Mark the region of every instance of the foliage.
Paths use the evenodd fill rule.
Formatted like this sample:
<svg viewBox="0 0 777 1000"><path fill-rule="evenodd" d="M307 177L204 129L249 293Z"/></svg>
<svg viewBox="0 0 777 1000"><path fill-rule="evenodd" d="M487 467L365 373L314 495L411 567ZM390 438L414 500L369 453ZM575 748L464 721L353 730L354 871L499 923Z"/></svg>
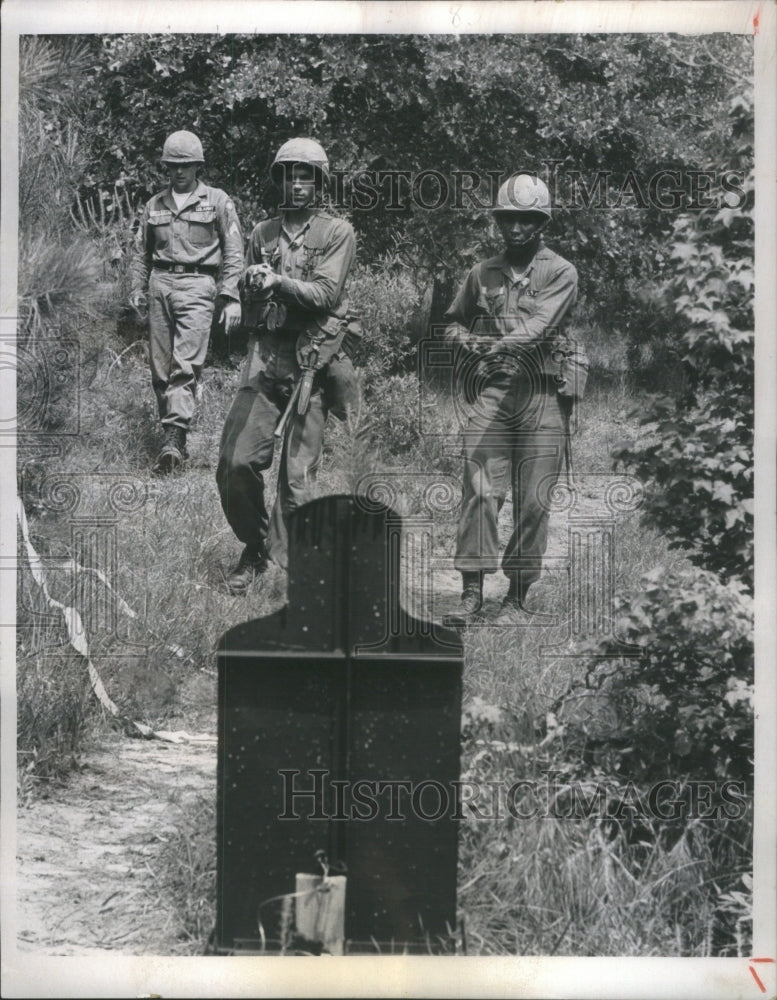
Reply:
<svg viewBox="0 0 777 1000"><path fill-rule="evenodd" d="M206 149L206 177L233 194L246 227L275 199L267 172L276 148L292 134L313 134L322 141L334 165L351 178L342 190L360 237L362 260L372 262L399 247L405 265L436 280L450 281L495 242L487 215L465 192L475 181L461 172L476 171L484 180L475 197L489 203L488 173L532 167L555 181L557 205L554 241L577 263L589 309L628 324L634 294L669 261L662 257L663 238L676 207L661 208L650 199L650 179L661 169L695 170L716 155L725 131L724 107L732 84L749 76L753 40L721 34L704 39L654 35L479 35L475 36L371 35L133 35L91 38L92 65L83 82L90 95L89 128L97 151L88 183L109 192L118 181L144 197L158 185L157 161L165 135L175 128L190 128L202 135ZM376 194L351 205L352 185L361 171L408 171L415 176L432 168L446 177L449 198L438 208L420 206L406 181L375 181ZM572 190L571 171L579 171L589 196L601 171L610 172L611 195L608 206ZM432 207L438 195L437 182L428 177L420 198Z"/></svg>
<svg viewBox="0 0 777 1000"><path fill-rule="evenodd" d="M364 375L368 390L377 377L398 373L414 364L414 347L415 319L420 297L419 291L408 272L384 261L372 269L359 264L355 267L349 283L349 297L361 319L363 335L354 360Z"/></svg>
<svg viewBox="0 0 777 1000"><path fill-rule="evenodd" d="M753 421L753 242L752 95L746 94L733 101L730 114L733 148L732 166L748 172L746 205L739 207L709 208L693 216L682 214L674 224L672 252L676 272L665 288L673 297L685 386L678 398L658 397L643 415L644 436L636 443L626 443L615 450L616 457L653 485L646 504L646 517L673 538L673 544L686 550L691 562L719 573L724 580L740 579L752 587L753 476L752 471Z"/></svg>
<svg viewBox="0 0 777 1000"><path fill-rule="evenodd" d="M458 902L465 915L470 954L683 955L747 955L750 942L750 900L747 894L752 812L746 803L737 805L737 818L690 819L683 814L674 822L657 815L650 805L651 780L630 784L612 766L604 767L596 774L575 769L575 749L560 742L561 727L554 732L550 715L547 736L538 742L526 731L522 713L499 708L477 695L464 706L462 780L478 791L472 807L463 807L459 853L461 876ZM679 787L676 796L692 812L690 789ZM538 677L525 680L529 691ZM602 741L604 753L612 748Z"/></svg>
<svg viewBox="0 0 777 1000"><path fill-rule="evenodd" d="M375 416L370 428L373 444L379 453L390 457L407 456L419 442L420 436L418 403L419 397L419 384L415 374L411 374L380 376L370 384L370 395Z"/></svg>
<svg viewBox="0 0 777 1000"><path fill-rule="evenodd" d="M20 545L16 619L17 625L16 660L17 668L17 747L19 776L23 793L30 791L35 780L58 780L68 772L78 760L87 728L89 697L87 676L78 657L74 656L63 643L60 622L52 616L31 574L26 568L26 557Z"/></svg>
<svg viewBox="0 0 777 1000"><path fill-rule="evenodd" d="M84 101L81 75L89 64L88 47L74 38L51 42L34 35L22 39L20 57L19 145L19 210L20 214L19 285L20 338L26 342L48 331L60 333L65 326L75 327L78 318L95 304L99 296L98 281L101 275L101 259L92 243L73 231L70 214L73 196L88 163L88 153L83 144L79 117Z"/></svg>
<svg viewBox="0 0 777 1000"><path fill-rule="evenodd" d="M618 599L615 629L620 639L639 648L642 656L621 660L622 643L611 639L601 645L593 656L583 685L573 687L562 699L566 707L593 694L605 700L613 722L602 733L600 718L593 728L584 721L564 736L570 760L577 756L581 772L589 776L621 775L636 782L648 783L663 780L750 780L752 776L753 741L753 603L746 591L736 583L723 584L713 573L701 570L669 572L660 566L643 577L640 593Z"/></svg>
<svg viewBox="0 0 777 1000"><path fill-rule="evenodd" d="M643 438L616 446L614 456L643 479L647 488L643 519L667 535L670 546L681 550L695 569L671 573L658 566L642 579L640 590L618 601L615 628L619 640L606 639L590 650L586 678L572 683L558 702L559 719L548 735L561 741L566 766L577 779L634 781L641 790L662 779L680 783L737 781L744 805L752 791L753 755L752 455L753 437L753 258L752 95L747 91L732 102L729 115L731 167L746 175L747 202L680 214L674 223L670 248L675 271L655 293L674 310L672 334L678 344L681 376L675 395L654 398L642 418ZM720 953L740 952L750 902L739 884L751 865L752 826L741 815L710 829L710 881L718 888L714 919ZM633 834L655 848L663 833L628 819ZM671 821L686 836L698 816ZM642 655L624 659L623 642L630 642Z"/></svg>

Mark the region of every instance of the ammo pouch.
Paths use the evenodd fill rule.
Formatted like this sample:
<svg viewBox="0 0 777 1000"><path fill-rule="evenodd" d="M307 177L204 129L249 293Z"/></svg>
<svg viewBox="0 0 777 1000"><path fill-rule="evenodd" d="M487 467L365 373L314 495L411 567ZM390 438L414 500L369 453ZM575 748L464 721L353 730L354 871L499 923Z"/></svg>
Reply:
<svg viewBox="0 0 777 1000"><path fill-rule="evenodd" d="M557 363L557 369L554 373L554 378L559 396L575 400L581 400L584 395L589 369L589 361L584 346L579 342L564 338L553 345L552 356L553 361Z"/></svg>

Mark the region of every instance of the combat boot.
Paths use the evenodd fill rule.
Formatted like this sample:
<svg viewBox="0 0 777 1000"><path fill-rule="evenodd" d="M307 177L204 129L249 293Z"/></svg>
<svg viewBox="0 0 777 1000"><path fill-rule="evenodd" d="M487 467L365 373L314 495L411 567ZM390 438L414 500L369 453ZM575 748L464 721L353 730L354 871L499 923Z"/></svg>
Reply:
<svg viewBox="0 0 777 1000"><path fill-rule="evenodd" d="M552 615L538 612L526 607L526 599L530 584L523 584L518 573L510 575L510 582L507 594L503 600L497 614L490 619L489 624L500 626L518 626L531 625L536 627L553 623L554 619Z"/></svg>
<svg viewBox="0 0 777 1000"><path fill-rule="evenodd" d="M515 597L508 594L503 600L497 614L490 619L489 624L500 626L516 626L528 624L532 621L532 614L524 608L522 602Z"/></svg>
<svg viewBox="0 0 777 1000"><path fill-rule="evenodd" d="M482 574L478 572L462 574L462 584L463 588L459 605L450 613L443 617L443 625L450 627L463 627L478 620L483 601L482 594Z"/></svg>
<svg viewBox="0 0 777 1000"><path fill-rule="evenodd" d="M156 474L168 474L181 466L186 456L186 432L184 428L166 425L164 432L164 443L152 468L152 472Z"/></svg>
<svg viewBox="0 0 777 1000"><path fill-rule="evenodd" d="M263 544L258 547L245 546L236 568L224 579L223 589L232 596L244 596L255 580L267 570L269 557Z"/></svg>

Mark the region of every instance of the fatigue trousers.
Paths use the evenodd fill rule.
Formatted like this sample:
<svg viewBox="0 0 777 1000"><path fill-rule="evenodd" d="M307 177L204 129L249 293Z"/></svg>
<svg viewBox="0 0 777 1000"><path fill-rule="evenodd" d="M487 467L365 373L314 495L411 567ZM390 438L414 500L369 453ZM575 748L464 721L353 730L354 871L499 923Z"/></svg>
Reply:
<svg viewBox="0 0 777 1000"><path fill-rule="evenodd" d="M500 565L508 577L514 576L523 592L539 578L547 541L550 493L561 471L564 455L567 414L562 411L552 379L544 376L531 380L525 374L502 378L486 386L473 406L473 411L463 432L464 468L462 506L458 529L455 567L462 572L495 572L499 565L498 517L506 497L508 488L512 488L513 526Z"/></svg>
<svg viewBox="0 0 777 1000"><path fill-rule="evenodd" d="M302 417L294 411L289 419L282 444L275 504L270 518L265 501L264 473L272 464L275 444L274 431L293 390L299 371L295 355L296 333L277 331L251 338L240 388L229 412L223 429L216 477L223 511L234 533L245 545L255 549L265 544L273 561L286 568L288 547L286 519L292 511L311 499L322 450L327 407L318 379L314 383L308 411Z"/></svg>
<svg viewBox="0 0 777 1000"><path fill-rule="evenodd" d="M149 354L153 388L156 396L160 417L163 425L187 429L195 410L195 393L197 381L206 356L216 298L216 282L213 276L205 274L179 274L152 268L148 289L149 331Z"/></svg>

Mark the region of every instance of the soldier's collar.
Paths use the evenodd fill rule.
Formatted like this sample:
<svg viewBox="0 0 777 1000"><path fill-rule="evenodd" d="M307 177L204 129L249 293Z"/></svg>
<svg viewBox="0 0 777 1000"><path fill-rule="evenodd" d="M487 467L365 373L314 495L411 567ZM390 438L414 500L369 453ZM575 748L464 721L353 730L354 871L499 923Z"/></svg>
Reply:
<svg viewBox="0 0 777 1000"><path fill-rule="evenodd" d="M169 184L162 194L162 198L169 208L176 212L181 211L189 205L192 199L201 200L207 197L207 186L199 179L195 188L190 192L179 210L173 197L172 184Z"/></svg>
<svg viewBox="0 0 777 1000"><path fill-rule="evenodd" d="M281 212L280 218L281 222L281 229L291 243L295 243L306 233L310 226L312 221L315 216L311 214L300 228L293 232L287 227L286 222L287 216L285 212Z"/></svg>

